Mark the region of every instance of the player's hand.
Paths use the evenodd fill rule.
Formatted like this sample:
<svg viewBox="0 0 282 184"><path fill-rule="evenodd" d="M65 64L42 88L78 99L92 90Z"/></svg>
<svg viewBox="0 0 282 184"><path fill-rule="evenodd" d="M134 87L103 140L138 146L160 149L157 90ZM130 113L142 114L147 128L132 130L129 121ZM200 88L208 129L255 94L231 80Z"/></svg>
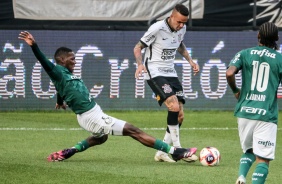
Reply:
<svg viewBox="0 0 282 184"><path fill-rule="evenodd" d="M235 93L234 94L235 98L238 99L239 99L240 95L240 91L241 93L240 89L239 92Z"/></svg>
<svg viewBox="0 0 282 184"><path fill-rule="evenodd" d="M193 68L193 72L195 76L199 71L200 71L199 66L198 64L193 62L191 65L191 67Z"/></svg>
<svg viewBox="0 0 282 184"><path fill-rule="evenodd" d="M66 110L66 106L67 108L66 104L59 105L57 102L55 108L58 109L62 108L62 109Z"/></svg>
<svg viewBox="0 0 282 184"><path fill-rule="evenodd" d="M33 37L29 32L25 31L22 32L21 31L18 38L25 41L29 46L31 46L35 43L35 39Z"/></svg>
<svg viewBox="0 0 282 184"><path fill-rule="evenodd" d="M139 65L137 69L136 68L135 77L137 79L139 79L140 76L142 76L144 70L145 73L147 73L147 71L144 65Z"/></svg>

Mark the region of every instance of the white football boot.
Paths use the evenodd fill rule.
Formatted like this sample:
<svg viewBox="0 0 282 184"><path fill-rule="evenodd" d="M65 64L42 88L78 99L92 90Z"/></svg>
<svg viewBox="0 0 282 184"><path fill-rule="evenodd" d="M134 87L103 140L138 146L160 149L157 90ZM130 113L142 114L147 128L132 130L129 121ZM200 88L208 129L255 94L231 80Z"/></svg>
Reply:
<svg viewBox="0 0 282 184"><path fill-rule="evenodd" d="M160 151L156 151L158 152L155 154L154 160L158 162L166 162L173 163L177 161L175 161L168 156L168 154Z"/></svg>
<svg viewBox="0 0 282 184"><path fill-rule="evenodd" d="M246 184L246 180L244 176L242 175L240 176L239 176L235 184Z"/></svg>

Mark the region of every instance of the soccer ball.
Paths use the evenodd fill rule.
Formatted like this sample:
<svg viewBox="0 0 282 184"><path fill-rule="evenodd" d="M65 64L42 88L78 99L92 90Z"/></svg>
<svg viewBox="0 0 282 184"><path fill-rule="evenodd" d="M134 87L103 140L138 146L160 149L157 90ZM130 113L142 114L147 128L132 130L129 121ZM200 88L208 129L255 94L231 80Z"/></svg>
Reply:
<svg viewBox="0 0 282 184"><path fill-rule="evenodd" d="M221 159L220 153L217 148L213 147L206 147L202 149L200 153L200 163L204 166L214 166L219 165L220 157Z"/></svg>

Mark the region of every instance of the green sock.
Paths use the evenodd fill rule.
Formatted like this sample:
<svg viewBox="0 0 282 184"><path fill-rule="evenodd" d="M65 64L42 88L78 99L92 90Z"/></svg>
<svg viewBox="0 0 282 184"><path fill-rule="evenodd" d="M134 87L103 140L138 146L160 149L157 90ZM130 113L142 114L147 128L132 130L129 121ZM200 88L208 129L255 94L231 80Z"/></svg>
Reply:
<svg viewBox="0 0 282 184"><path fill-rule="evenodd" d="M155 143L154 144L154 149L156 149L164 152L169 153L171 146L164 142L160 140L156 139Z"/></svg>
<svg viewBox="0 0 282 184"><path fill-rule="evenodd" d="M246 177L248 172L250 168L254 162L256 158L254 154L250 153L244 153L241 157L240 161L239 170L238 176L244 175L242 176Z"/></svg>
<svg viewBox="0 0 282 184"><path fill-rule="evenodd" d="M87 140L83 140L83 141L77 143L74 147L76 149L77 149L78 152L80 152L84 151L89 148L89 144L88 144Z"/></svg>
<svg viewBox="0 0 282 184"><path fill-rule="evenodd" d="M268 166L269 168L268 164L267 164L264 162L260 163L258 163L254 172L252 176L252 184L261 184L265 183L266 177L267 179L268 171Z"/></svg>

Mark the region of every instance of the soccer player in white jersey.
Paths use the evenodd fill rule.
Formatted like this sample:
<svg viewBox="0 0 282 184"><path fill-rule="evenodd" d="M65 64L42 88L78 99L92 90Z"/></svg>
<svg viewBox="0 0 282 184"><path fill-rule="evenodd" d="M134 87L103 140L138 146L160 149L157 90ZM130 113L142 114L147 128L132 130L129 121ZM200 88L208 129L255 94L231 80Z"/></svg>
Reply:
<svg viewBox="0 0 282 184"><path fill-rule="evenodd" d="M186 31L186 24L188 20L189 11L183 4L177 4L168 18L157 22L152 25L143 36L134 48L134 54L138 67L134 76L137 78L145 72L145 79L155 94L159 105L165 104L168 110L167 121L167 129L163 141L176 147L181 147L180 141L179 128L183 121L184 117L183 105L185 102L182 85L179 81L174 66L174 59L177 51L188 61L192 68L194 73L195 74L199 72L199 66L195 63L194 63L187 50L183 42L184 35ZM154 158L156 161L175 162L165 152L158 151ZM196 155L192 156L184 161L195 161L198 159ZM143 59L141 49L146 48L144 59Z"/></svg>
<svg viewBox="0 0 282 184"><path fill-rule="evenodd" d="M268 174L270 160L274 160L277 134L278 111L277 98L277 90L282 78L282 55L276 51L278 48L276 42L279 38L278 33L278 29L275 24L268 22L261 25L258 34L258 46L242 50L236 54L234 58L231 61L229 67L226 72L227 81L235 96L238 101L235 108L234 114L237 118L240 141L243 153L240 159L238 178L235 184L245 184L247 174L250 168L255 161L257 162L255 169L252 176L252 184L264 184ZM237 88L235 76L240 70L242 73L242 84L241 89Z"/></svg>

